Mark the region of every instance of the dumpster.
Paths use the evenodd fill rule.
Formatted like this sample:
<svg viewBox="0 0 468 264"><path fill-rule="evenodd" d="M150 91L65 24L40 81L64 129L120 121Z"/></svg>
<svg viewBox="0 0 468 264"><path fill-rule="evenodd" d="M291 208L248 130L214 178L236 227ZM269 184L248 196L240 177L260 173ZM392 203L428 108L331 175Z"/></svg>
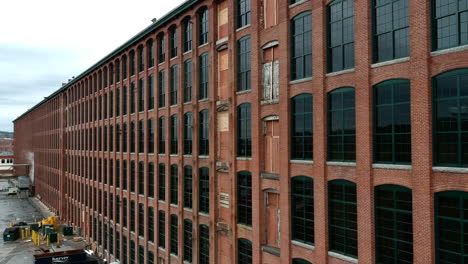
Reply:
<svg viewBox="0 0 468 264"><path fill-rule="evenodd" d="M63 235L66 236L72 236L73 234L73 227L71 226L64 226L63 229Z"/></svg>
<svg viewBox="0 0 468 264"><path fill-rule="evenodd" d="M6 228L3 234L3 237L4 241L14 241L18 239L19 237L19 230L21 230L17 227L13 227L11 228Z"/></svg>
<svg viewBox="0 0 468 264"><path fill-rule="evenodd" d="M57 232L50 232L48 236L49 238L49 243L57 243L58 241L58 236Z"/></svg>

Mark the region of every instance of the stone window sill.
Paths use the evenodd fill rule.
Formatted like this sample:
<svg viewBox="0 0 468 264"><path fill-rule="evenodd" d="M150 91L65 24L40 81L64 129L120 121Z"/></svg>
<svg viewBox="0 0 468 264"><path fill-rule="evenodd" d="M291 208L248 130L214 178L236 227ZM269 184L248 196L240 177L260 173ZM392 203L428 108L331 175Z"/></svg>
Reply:
<svg viewBox="0 0 468 264"><path fill-rule="evenodd" d="M439 50L431 52L431 56L436 56L453 53L455 52L459 52L468 50L468 45L463 45L461 46Z"/></svg>
<svg viewBox="0 0 468 264"><path fill-rule="evenodd" d="M236 32L239 32L245 29L250 27L251 25L252 24L247 24L249 25L246 25L237 29L236 28Z"/></svg>
<svg viewBox="0 0 468 264"><path fill-rule="evenodd" d="M328 254L329 256L334 257L338 259L346 261L350 263L358 263L358 260L352 257L346 256L335 252L329 251Z"/></svg>
<svg viewBox="0 0 468 264"><path fill-rule="evenodd" d="M389 164L372 164L372 168L377 169L382 169L399 170L411 170L412 168L412 166L411 165L407 165Z"/></svg>
<svg viewBox="0 0 468 264"><path fill-rule="evenodd" d="M299 79L297 80L293 80L289 82L292 86L292 84L297 84L305 82L312 81L312 77L308 77L306 78Z"/></svg>
<svg viewBox="0 0 468 264"><path fill-rule="evenodd" d="M406 62L410 60L410 57L405 57L403 58L402 58L386 61L372 64L371 67L372 68L376 68L391 65Z"/></svg>
<svg viewBox="0 0 468 264"><path fill-rule="evenodd" d="M298 246L308 249L313 250L315 249L315 246L303 243L298 241L292 240L292 244Z"/></svg>
<svg viewBox="0 0 468 264"><path fill-rule="evenodd" d="M336 162L330 161L325 163L329 166L346 167L356 167L356 162Z"/></svg>
<svg viewBox="0 0 468 264"><path fill-rule="evenodd" d="M347 69L339 71L327 73L326 76L327 77L331 77L345 74L355 72L355 68L350 68L352 69Z"/></svg>
<svg viewBox="0 0 468 264"><path fill-rule="evenodd" d="M289 8L293 8L304 3L308 1L309 0L305 0L289 5Z"/></svg>
<svg viewBox="0 0 468 264"><path fill-rule="evenodd" d="M436 167L438 166L434 167L431 169L435 172L440 172L457 173L468 173L468 168L454 167Z"/></svg>
<svg viewBox="0 0 468 264"><path fill-rule="evenodd" d="M290 163L293 164L298 164L309 165L313 165L314 163L314 161L312 160L290 160Z"/></svg>

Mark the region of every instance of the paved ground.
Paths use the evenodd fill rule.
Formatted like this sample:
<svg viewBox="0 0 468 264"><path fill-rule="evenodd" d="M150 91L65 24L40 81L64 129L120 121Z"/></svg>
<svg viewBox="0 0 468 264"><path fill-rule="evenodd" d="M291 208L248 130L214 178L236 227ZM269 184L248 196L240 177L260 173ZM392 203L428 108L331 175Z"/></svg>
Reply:
<svg viewBox="0 0 468 264"><path fill-rule="evenodd" d="M21 221L29 223L34 221L36 219L42 219L41 213L34 208L28 199L20 199L14 196L7 196L5 192L0 192L0 264L25 264L34 263L33 255L43 253L31 242L26 242L19 240L12 242L6 241L8 242L3 241L3 232L6 227L8 227L11 222L17 221ZM83 248L85 242L77 242L69 241L64 239L63 244L60 249L55 248L51 248L51 251L59 251L79 248ZM7 180L0 180L0 190L1 190L9 186Z"/></svg>

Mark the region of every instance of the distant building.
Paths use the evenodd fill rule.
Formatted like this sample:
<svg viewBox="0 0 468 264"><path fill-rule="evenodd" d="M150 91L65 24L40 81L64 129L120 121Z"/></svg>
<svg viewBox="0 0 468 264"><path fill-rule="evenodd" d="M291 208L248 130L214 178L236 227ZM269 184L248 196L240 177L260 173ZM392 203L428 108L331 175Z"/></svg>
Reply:
<svg viewBox="0 0 468 264"><path fill-rule="evenodd" d="M11 138L1 138L0 136L0 152L13 152L13 139Z"/></svg>
<svg viewBox="0 0 468 264"><path fill-rule="evenodd" d="M10 152L1 152L0 155L0 176L13 176L14 170L13 163L14 165L14 154Z"/></svg>

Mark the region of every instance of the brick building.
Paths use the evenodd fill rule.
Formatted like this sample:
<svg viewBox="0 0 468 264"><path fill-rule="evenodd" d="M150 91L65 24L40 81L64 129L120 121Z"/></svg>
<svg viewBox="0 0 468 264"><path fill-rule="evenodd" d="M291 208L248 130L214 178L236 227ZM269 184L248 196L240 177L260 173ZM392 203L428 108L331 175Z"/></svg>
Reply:
<svg viewBox="0 0 468 264"><path fill-rule="evenodd" d="M300 1L296 0L188 0L15 120L15 160L24 163L33 152L36 191L44 202L68 222L82 229L85 236L99 245L99 252L108 259L118 259L123 263L358 263L468 263L468 180L467 120L468 91L468 0L434 0Z"/></svg>

